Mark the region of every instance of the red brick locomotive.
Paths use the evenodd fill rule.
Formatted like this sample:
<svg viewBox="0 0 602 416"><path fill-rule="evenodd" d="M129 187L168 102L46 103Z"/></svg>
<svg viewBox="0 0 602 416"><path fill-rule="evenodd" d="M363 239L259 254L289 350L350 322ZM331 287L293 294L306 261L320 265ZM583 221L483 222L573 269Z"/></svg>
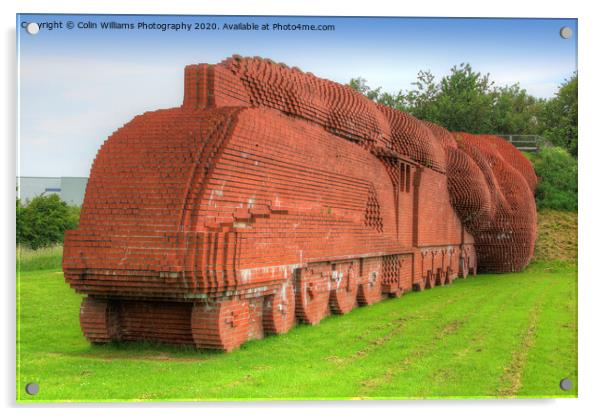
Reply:
<svg viewBox="0 0 602 416"><path fill-rule="evenodd" d="M75 290L88 296L82 302L80 320L83 333L92 342L150 340L230 351L250 339L287 332L296 322L316 324L329 313L345 314L358 305L369 305L386 297L449 283L478 270L496 272L521 270L533 255L536 216L533 194L536 178L528 161L513 147L500 138L457 134L372 102L350 88L264 59L234 57L215 65L186 66L184 103L181 107L142 114L115 132L102 146L92 167L78 229L66 233L63 266L66 280Z"/></svg>

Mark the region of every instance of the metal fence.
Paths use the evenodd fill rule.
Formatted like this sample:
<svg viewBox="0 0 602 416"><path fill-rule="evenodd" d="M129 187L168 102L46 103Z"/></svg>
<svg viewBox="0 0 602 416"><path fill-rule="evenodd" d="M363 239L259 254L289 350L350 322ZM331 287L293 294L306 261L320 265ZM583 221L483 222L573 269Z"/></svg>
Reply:
<svg viewBox="0 0 602 416"><path fill-rule="evenodd" d="M513 134L511 135L498 135L511 143L518 149L522 151L529 152L538 152L541 148L546 147L550 145L542 136L536 135L525 135Z"/></svg>

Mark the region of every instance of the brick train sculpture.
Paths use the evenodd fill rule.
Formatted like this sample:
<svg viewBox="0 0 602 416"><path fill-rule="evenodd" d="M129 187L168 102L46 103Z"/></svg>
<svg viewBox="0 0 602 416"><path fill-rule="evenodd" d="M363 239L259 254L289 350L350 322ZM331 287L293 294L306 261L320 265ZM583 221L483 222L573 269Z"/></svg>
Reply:
<svg viewBox="0 0 602 416"><path fill-rule="evenodd" d="M533 193L537 178L529 162L512 145L497 137L456 133L373 102L348 87L267 60L235 56L215 65L187 65L183 106L141 114L114 133L101 147L92 167L78 229L66 232L63 265L66 280L77 292L85 294L79 319L84 335L93 343L146 340L230 351L248 340L287 332L297 321L315 325L328 314L345 314L358 305L369 305L391 296L451 283L456 278L479 272L505 272L522 270L532 258L536 231L536 214Z"/></svg>

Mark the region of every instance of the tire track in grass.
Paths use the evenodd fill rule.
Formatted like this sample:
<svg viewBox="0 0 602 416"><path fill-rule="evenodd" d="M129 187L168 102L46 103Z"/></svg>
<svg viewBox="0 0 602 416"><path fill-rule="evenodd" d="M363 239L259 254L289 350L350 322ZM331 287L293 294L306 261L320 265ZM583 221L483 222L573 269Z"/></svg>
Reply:
<svg viewBox="0 0 602 416"><path fill-rule="evenodd" d="M389 384L394 377L408 369L423 357L432 351L443 339L459 330L470 318L468 313L462 320L454 319L437 328L437 335L427 344L421 344L410 353L402 360L387 367L385 371L379 376L361 381L360 397L371 397L369 393L384 385Z"/></svg>
<svg viewBox="0 0 602 416"><path fill-rule="evenodd" d="M409 370L412 366L417 364L421 359L429 354L440 346L447 337L457 332L479 312L479 308L463 309L457 312L461 313L466 312L459 317L455 316L444 316L442 320L436 325L434 331L436 335L430 339L426 339L424 343L418 343L412 350L407 353L405 358L400 361L393 362L378 376L360 381L360 397L372 397L370 393L382 386L390 383L392 379ZM484 304L484 299L491 299L492 296L501 297L506 294L499 292L494 295L488 292L484 293L476 299L473 292L469 292L462 299L468 298L476 304Z"/></svg>
<svg viewBox="0 0 602 416"><path fill-rule="evenodd" d="M457 297L443 297L444 302L437 303L434 309L432 304L422 304L420 309L412 310L410 314L402 316L387 324L389 325L393 324L394 328L383 336L377 337L369 341L365 348L359 350L351 356L343 358L338 364L349 364L364 357L369 357L372 352L384 346L402 332L407 324L413 324L422 321L429 321L445 311L448 306L453 305L470 298L473 295L470 291L465 293L453 294ZM440 335L455 330L461 324L458 322L451 322L448 327L439 328ZM438 287L433 290L445 290L447 289ZM418 295L426 295L423 293L418 293ZM407 311L399 311L404 314ZM425 307L427 310L426 314L424 311ZM434 298L433 301L439 300Z"/></svg>
<svg viewBox="0 0 602 416"><path fill-rule="evenodd" d="M386 316L387 322L379 322L374 329L388 329L384 334L375 336L368 339L362 348L345 357L329 356L318 357L327 361L331 368L325 368L314 376L315 384L334 386L338 385L338 381L326 382L327 377L336 380L345 379L342 373L351 368L361 360L368 359L402 333L407 324L425 320L430 320L443 313L450 305L464 301L472 295L469 291L453 297L443 297L442 302L421 304L419 309L412 310L409 314L405 308L401 310L393 310ZM252 381L243 376L235 387L243 387ZM404 298L396 299L391 299L390 302L403 302ZM320 397L334 397L334 394L325 393ZM349 315L345 317L337 317L338 320L351 319ZM416 294L420 296L428 295L434 292ZM433 298L429 300L437 302L440 298ZM381 305L382 308L388 305L384 304L378 304L373 306ZM311 378L304 381L312 383ZM451 328L442 330L448 332ZM459 325L455 322L452 326ZM444 287L438 290L445 290ZM406 314L401 316L398 314ZM294 393L291 397L295 397Z"/></svg>
<svg viewBox="0 0 602 416"><path fill-rule="evenodd" d="M431 380L427 377L422 377L418 379L416 375L421 369L428 368L430 354L437 351L442 351L445 355L445 350L450 343L453 345L453 336L440 337L441 339L438 343L434 338L429 347L424 349L416 356L422 360L413 362L407 359L400 363L396 364L387 371L380 382L373 381L369 383L369 387L374 387L368 390L371 392L380 387L390 388L393 385L398 385L416 382L422 380ZM469 315L471 318L478 314L482 314L483 308L478 306L484 305L487 309L498 308L500 303L506 304L505 299L508 295L509 291L505 290L499 290L499 285L503 281L489 280L492 286L483 286L481 292L484 292L482 297L476 298L471 298L471 303L467 305L467 308L474 307L475 311ZM377 396L382 398L403 397L413 397L434 396L427 393L400 395L397 390L394 395L383 395ZM466 325L462 325L459 331L451 331L446 335L457 336L466 332ZM400 379L404 374L408 374L413 367L414 369L417 365L421 365L412 373L412 378ZM529 281L529 290L536 284ZM402 380L397 384L392 381L397 378ZM521 287L525 290L525 283L521 281ZM432 383L428 387L422 388L432 389ZM453 373L446 372L449 376L453 376ZM518 292L516 289L509 292L514 293ZM518 284L512 283L511 287ZM468 322L474 322L473 318ZM439 393L437 397L442 396ZM438 356L442 354L434 354ZM506 277L500 279L506 279Z"/></svg>
<svg viewBox="0 0 602 416"><path fill-rule="evenodd" d="M326 369L315 374L315 383L325 385L334 386L338 385L336 381L327 383L325 377L327 373L330 377L337 380L342 378L341 373L358 361L369 357L401 333L407 324L419 318L424 319L431 319L435 316L440 313L450 304L459 302L466 298L468 294L460 297L447 299L445 302L437 303L435 308L429 308L426 314L423 309L433 305L428 304L419 309L414 310L408 315L398 316L399 313L406 313L406 310L398 311L394 310L395 315L392 317L388 317L389 321L377 324L378 329L391 327L383 335L379 335L366 340L364 347L359 349L350 355L345 357L330 356L322 358L332 364L334 373ZM251 380L242 378L236 387L241 387L250 382ZM328 394L325 392L322 397L334 397L334 394ZM391 299L391 302L396 302L403 301L403 298L399 299ZM337 319L345 320L345 317L338 317Z"/></svg>
<svg viewBox="0 0 602 416"><path fill-rule="evenodd" d="M577 350L578 346L577 333L577 281L576 270L552 276L552 280L558 281L559 286L546 299L542 306L542 313L535 336L535 342L528 354L522 376L522 385L516 395L522 397L578 397L578 373ZM566 376L573 381L573 388L567 392L559 389L558 381Z"/></svg>
<svg viewBox="0 0 602 416"><path fill-rule="evenodd" d="M413 311L413 313L400 317L386 324L394 327L382 336L377 337L370 340L365 347L357 351L352 355L344 358L337 363L340 365L348 365L369 355L394 338L401 333L408 323L413 321L418 318L425 319L431 319L435 314L439 312L447 306L456 303L461 299L448 299L445 303L439 304L437 310L429 309L430 314L426 316L419 311Z"/></svg>
<svg viewBox="0 0 602 416"><path fill-rule="evenodd" d="M484 293L479 299L474 299L474 291L458 297L443 297L430 299L431 303L441 300L446 302L423 304L420 309L414 310L410 314L394 318L389 315L387 316L388 322L378 324L373 327L376 331L390 327L394 327L383 335L373 337L367 341L364 348L360 348L356 352L344 357L331 356L322 358L336 365L335 370L339 377L348 377L341 374L345 369L359 360L370 359L381 348L386 348L388 343L401 334L408 324L416 324L418 316L424 320L431 320L439 314L444 314L448 306L469 299L477 305L491 305L491 302L483 302L484 299L492 300L492 294L488 292ZM476 308L462 318L448 320L437 326L437 334L434 340L439 344L450 335L456 333L478 313L483 312ZM407 354L412 358L425 356L437 348L436 344L430 349L417 354L411 351ZM331 376L337 376L325 368L319 377L321 383ZM495 298L508 297L508 291L496 291ZM236 387L241 387L250 382L249 378L243 379L236 383ZM515 297L520 291L511 286L511 299ZM392 370L384 382L389 381L396 375ZM406 358L405 363L410 367L414 364L410 358ZM497 308L495 316L501 314L504 308ZM323 396L333 398L333 394L323 392ZM373 383L369 381L363 385L369 388ZM374 388L378 388L381 383L375 383ZM398 313L407 313L407 310L403 310ZM423 309L427 309L427 314L423 313ZM310 385L315 383L308 380ZM434 304L437 308L433 309ZM346 397L343 393L342 397Z"/></svg>
<svg viewBox="0 0 602 416"><path fill-rule="evenodd" d="M522 378L529 350L533 347L538 323L541 315L542 305L548 294L550 287L557 286L558 282L550 282L544 288L537 299L529 314L527 328L523 331L519 348L515 350L499 381L500 385L497 390L497 396L508 397L506 398L516 397L522 385Z"/></svg>
<svg viewBox="0 0 602 416"><path fill-rule="evenodd" d="M527 293L524 291L512 290L510 296L505 299L501 306L496 302L489 302L483 305L479 308L478 315L486 315L487 319L483 321L477 320L472 320L464 329L464 333L468 332L476 335L471 337L465 347L457 351L452 351L449 358L444 360L442 365L427 373L424 378L432 381L429 386L429 391L422 391L418 396L433 397L449 396L458 397L456 394L449 394L442 391L437 392L432 386L438 387L439 386L445 387L451 384L455 387L459 385L458 383L453 383L456 373L449 370L460 368L469 353L474 352L480 352L487 349L487 342L491 335L491 328L497 325L498 319L506 313L509 307L513 307L515 299L521 294ZM474 398L474 394L468 394ZM461 332L456 335L461 336Z"/></svg>

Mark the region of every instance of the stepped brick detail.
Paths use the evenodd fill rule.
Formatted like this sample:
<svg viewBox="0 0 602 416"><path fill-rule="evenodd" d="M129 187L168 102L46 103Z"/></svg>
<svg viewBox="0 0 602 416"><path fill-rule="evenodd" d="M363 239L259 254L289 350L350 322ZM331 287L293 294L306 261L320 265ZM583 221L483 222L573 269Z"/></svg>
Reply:
<svg viewBox="0 0 602 416"><path fill-rule="evenodd" d="M498 137L449 132L443 128L373 102L348 87L264 59L233 57L215 65L203 64L186 66L183 106L149 112L136 117L105 140L93 163L78 228L66 233L63 263L66 281L77 291L87 295L82 304L80 320L85 337L94 342L148 340L230 351L249 340L286 332L298 322L316 324L328 314L343 314L360 305L370 305L387 297L447 284L477 271L498 272L522 270L533 256L536 216L533 194L537 179L529 162L516 149Z"/></svg>

